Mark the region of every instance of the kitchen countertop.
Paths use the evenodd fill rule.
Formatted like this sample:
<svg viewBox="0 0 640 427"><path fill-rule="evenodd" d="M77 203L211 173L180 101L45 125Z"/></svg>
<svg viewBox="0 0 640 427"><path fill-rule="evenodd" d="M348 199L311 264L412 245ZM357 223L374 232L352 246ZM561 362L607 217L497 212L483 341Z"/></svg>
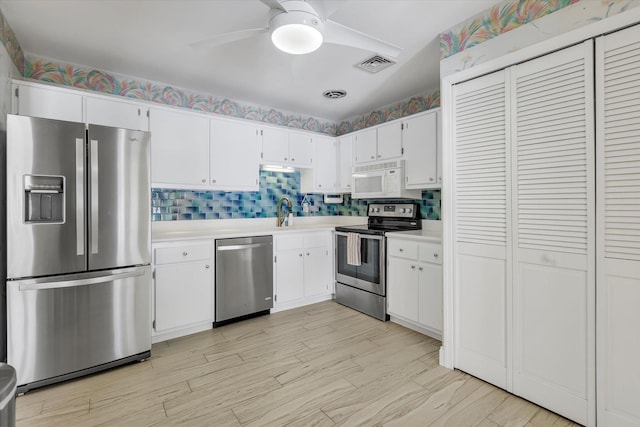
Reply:
<svg viewBox="0 0 640 427"><path fill-rule="evenodd" d="M320 231L333 231L336 226L343 226L363 224L367 223L367 217L348 216L321 216L317 217L294 217L294 226L284 227L275 227L276 218L240 219L214 220L174 221L152 222L152 242L157 243L166 241L228 238L279 234L297 232ZM395 232L389 233L386 236L422 241L441 242L442 229L441 221L435 221L423 220L423 230Z"/></svg>
<svg viewBox="0 0 640 427"><path fill-rule="evenodd" d="M227 238L278 234L285 233L313 231L333 231L336 226L353 225L366 223L366 217L322 216L324 217L294 217L294 225L286 227L276 227L276 218L217 220L183 221L152 222L152 242L156 243L166 241L181 240Z"/></svg>

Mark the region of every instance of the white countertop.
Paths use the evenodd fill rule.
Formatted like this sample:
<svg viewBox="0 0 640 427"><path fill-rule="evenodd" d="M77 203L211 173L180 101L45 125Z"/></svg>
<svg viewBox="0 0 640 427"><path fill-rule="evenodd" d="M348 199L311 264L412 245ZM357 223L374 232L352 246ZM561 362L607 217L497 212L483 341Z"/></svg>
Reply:
<svg viewBox="0 0 640 427"><path fill-rule="evenodd" d="M348 216L320 216L316 217L294 217L294 226L284 227L276 227L276 218L216 220L168 221L152 222L152 242L157 242L177 240L224 238L279 234L284 233L312 231L333 231L336 226L354 225L367 223L366 217Z"/></svg>
<svg viewBox="0 0 640 427"><path fill-rule="evenodd" d="M366 224L368 218L353 216L319 216L315 217L294 217L294 226L284 227L276 227L276 218L212 220L170 221L152 222L152 239L154 243L166 241L201 239L227 238L278 234L285 233L315 231L333 231L338 226ZM387 233L387 237L398 237L415 240L441 242L442 230L441 221L435 221L423 220L423 230Z"/></svg>

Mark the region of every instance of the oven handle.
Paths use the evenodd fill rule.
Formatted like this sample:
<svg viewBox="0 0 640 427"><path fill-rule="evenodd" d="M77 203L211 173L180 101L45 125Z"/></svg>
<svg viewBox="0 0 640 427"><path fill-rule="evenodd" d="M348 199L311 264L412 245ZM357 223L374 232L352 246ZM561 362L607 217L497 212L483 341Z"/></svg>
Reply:
<svg viewBox="0 0 640 427"><path fill-rule="evenodd" d="M382 241L384 238L384 236L368 235L370 234L358 233L355 234L359 234L361 239L366 239ZM343 236L347 237L348 233L338 231L334 231L335 235Z"/></svg>

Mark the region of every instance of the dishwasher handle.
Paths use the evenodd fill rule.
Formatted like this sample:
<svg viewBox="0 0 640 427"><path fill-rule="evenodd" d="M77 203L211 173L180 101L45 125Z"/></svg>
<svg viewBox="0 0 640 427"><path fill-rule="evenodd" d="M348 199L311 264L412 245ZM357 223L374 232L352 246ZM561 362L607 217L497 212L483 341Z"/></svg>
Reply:
<svg viewBox="0 0 640 427"><path fill-rule="evenodd" d="M221 251L225 251L240 250L257 248L262 247L266 247L271 246L271 243L254 243L252 244L242 244L236 245L218 246L216 250Z"/></svg>

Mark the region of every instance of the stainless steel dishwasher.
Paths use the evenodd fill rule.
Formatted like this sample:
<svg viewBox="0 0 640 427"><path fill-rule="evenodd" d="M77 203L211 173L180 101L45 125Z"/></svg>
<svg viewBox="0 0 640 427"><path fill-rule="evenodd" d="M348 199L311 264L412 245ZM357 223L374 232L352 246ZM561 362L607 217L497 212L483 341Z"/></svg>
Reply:
<svg viewBox="0 0 640 427"><path fill-rule="evenodd" d="M214 328L230 321L264 314L268 314L273 305L273 241L272 236L258 236L241 238L219 239L215 240L216 252L215 277L215 315Z"/></svg>

